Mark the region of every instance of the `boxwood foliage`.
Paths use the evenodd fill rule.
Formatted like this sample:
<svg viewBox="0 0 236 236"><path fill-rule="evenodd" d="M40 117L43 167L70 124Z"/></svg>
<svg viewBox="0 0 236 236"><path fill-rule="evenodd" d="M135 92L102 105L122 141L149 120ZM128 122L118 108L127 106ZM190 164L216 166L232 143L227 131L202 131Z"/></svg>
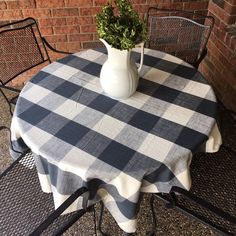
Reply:
<svg viewBox="0 0 236 236"><path fill-rule="evenodd" d="M98 36L106 41L113 47L118 49L123 50L127 49L128 50L133 48L137 43L141 42L145 42L147 39L147 28L145 24L139 17L138 13L133 9L132 5L129 0L114 0L116 9L112 5L113 0L110 0L104 7L103 5L102 11L96 15L96 20ZM118 12L116 15L114 12L117 8Z"/></svg>

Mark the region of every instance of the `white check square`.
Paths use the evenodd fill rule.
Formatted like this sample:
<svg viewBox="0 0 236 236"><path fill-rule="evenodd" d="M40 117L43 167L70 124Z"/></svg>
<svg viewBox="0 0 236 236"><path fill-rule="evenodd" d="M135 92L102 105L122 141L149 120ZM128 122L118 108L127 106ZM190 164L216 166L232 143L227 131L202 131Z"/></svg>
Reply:
<svg viewBox="0 0 236 236"><path fill-rule="evenodd" d="M157 68L151 68L144 76L144 78L150 81L152 81L159 84L163 84L166 79L170 76L170 74L164 71L156 69Z"/></svg>
<svg viewBox="0 0 236 236"><path fill-rule="evenodd" d="M65 65L62 66L58 69L52 73L54 75L60 78L67 80L71 77L77 73L78 73L79 70L69 66Z"/></svg>
<svg viewBox="0 0 236 236"><path fill-rule="evenodd" d="M104 54L98 51L97 51L90 49L91 50L83 51L84 52L78 55L80 58L83 58L90 61L94 61L99 57L103 55L104 55Z"/></svg>
<svg viewBox="0 0 236 236"><path fill-rule="evenodd" d="M96 158L95 157L80 149L76 147L73 147L66 155L58 164L58 167L64 171L66 171L76 174L74 175L79 175L82 179L86 181L86 174L90 167L96 160Z"/></svg>
<svg viewBox="0 0 236 236"><path fill-rule="evenodd" d="M165 60L173 62L177 64L181 64L183 62L182 59L176 57L169 54L164 54L166 55L162 58Z"/></svg>
<svg viewBox="0 0 236 236"><path fill-rule="evenodd" d="M99 94L103 93L103 90L100 84L100 79L97 77L93 77L93 79L89 81L88 82L84 87L85 88L92 91L97 93Z"/></svg>
<svg viewBox="0 0 236 236"><path fill-rule="evenodd" d="M126 124L114 118L107 115L104 115L102 119L93 127L93 130L109 138L114 139L121 131L124 127L125 125Z"/></svg>
<svg viewBox="0 0 236 236"><path fill-rule="evenodd" d="M43 130L38 128L35 126L33 126L28 132L23 134L22 137L27 146L30 147L30 148L32 152L38 155L40 155L40 148L52 138L52 135Z"/></svg>
<svg viewBox="0 0 236 236"><path fill-rule="evenodd" d="M61 63L55 61L55 62L52 63L43 68L42 67L42 71L46 72L50 74L51 74L55 71L61 67Z"/></svg>
<svg viewBox="0 0 236 236"><path fill-rule="evenodd" d="M70 120L74 120L72 119L79 114L85 107L85 106L75 101L67 99L61 106L59 106L55 111L54 109L54 113L56 113Z"/></svg>
<svg viewBox="0 0 236 236"><path fill-rule="evenodd" d="M24 91L21 93L21 97L22 97L28 100L33 103L37 104L38 102L46 97L47 97L47 95L51 93L51 91L42 87L37 85L38 84L34 84L31 88L26 91Z"/></svg>
<svg viewBox="0 0 236 236"><path fill-rule="evenodd" d="M198 82L193 81L189 81L188 83L183 90L183 92L203 98L205 98L209 91L211 89L209 85L200 83Z"/></svg>
<svg viewBox="0 0 236 236"><path fill-rule="evenodd" d="M127 199L131 197L136 194L139 189L140 189L141 183L139 180L137 180L131 176L126 174L122 172L120 172L120 173L118 176L108 183L109 184L116 186L116 188L121 196L122 196ZM130 184L127 184L128 183Z"/></svg>
<svg viewBox="0 0 236 236"><path fill-rule="evenodd" d="M184 126L187 124L195 112L189 109L172 104L171 104L165 112L162 117L166 119Z"/></svg>
<svg viewBox="0 0 236 236"><path fill-rule="evenodd" d="M135 108L140 109L146 102L150 97L150 96L144 94L136 91L132 96L124 100L122 100L122 103L126 104Z"/></svg>
<svg viewBox="0 0 236 236"><path fill-rule="evenodd" d="M138 150L138 152L139 152L156 160L163 162L171 148L173 144L173 143L169 141L151 134L148 134L148 135Z"/></svg>

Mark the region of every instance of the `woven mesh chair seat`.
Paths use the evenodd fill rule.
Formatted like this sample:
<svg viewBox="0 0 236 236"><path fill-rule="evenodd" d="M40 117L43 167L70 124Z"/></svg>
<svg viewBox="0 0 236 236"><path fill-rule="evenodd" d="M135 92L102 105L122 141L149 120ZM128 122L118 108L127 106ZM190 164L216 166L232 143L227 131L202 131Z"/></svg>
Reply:
<svg viewBox="0 0 236 236"><path fill-rule="evenodd" d="M189 192L209 203L224 212L224 213L215 214L208 206L202 206L201 203L193 201L192 197L189 198L188 192L184 191L179 194L174 194L175 206L181 210L188 213L203 222L211 226L216 230L227 235L236 235L236 183L235 179L236 161L236 157L235 153L223 147L216 153L201 153L194 155L191 165L192 186ZM168 194L158 195L158 197L170 203L172 200Z"/></svg>
<svg viewBox="0 0 236 236"><path fill-rule="evenodd" d="M219 152L212 154L206 154L202 153L194 156L191 167L191 174L193 181L191 192L200 197L204 199L213 205L221 209L225 212L236 218L236 183L235 179L236 161L236 157L234 153L222 147ZM205 210L204 208L194 209L195 207L190 204L186 204L184 198L179 197L179 201L181 205L188 207L192 207L195 212L205 215L207 219L225 229L230 233L236 234L236 220L234 224L228 221L216 216L209 211Z"/></svg>
<svg viewBox="0 0 236 236"><path fill-rule="evenodd" d="M0 213L0 235L28 235L43 221L54 211L54 206L52 194L44 193L41 189L36 169L35 167L32 153L28 153L19 161L14 163L10 171L8 171L6 175L2 176L0 180L0 204L1 208ZM78 213L75 212L58 217L41 235L51 235L67 222L69 222Z"/></svg>

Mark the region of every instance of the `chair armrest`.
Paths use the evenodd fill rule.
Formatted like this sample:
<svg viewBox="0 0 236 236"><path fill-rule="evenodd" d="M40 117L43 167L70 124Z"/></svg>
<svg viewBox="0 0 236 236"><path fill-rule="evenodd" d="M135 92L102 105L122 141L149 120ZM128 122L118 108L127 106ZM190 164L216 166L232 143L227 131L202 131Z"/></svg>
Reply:
<svg viewBox="0 0 236 236"><path fill-rule="evenodd" d="M176 199L178 199L177 195L181 195L185 197L191 201L210 211L228 221L234 223L232 224L236 224L236 218L230 214L217 207L213 205L209 202L204 199L199 197L192 193L186 190L179 187L174 186L169 193L176 194ZM178 204L178 200L176 200L175 205L176 206L181 208L181 205Z"/></svg>
<svg viewBox="0 0 236 236"><path fill-rule="evenodd" d="M74 53L62 51L58 50L51 46L47 40L43 37L42 36L42 40L45 45L51 50L58 53L67 54L72 54Z"/></svg>
<svg viewBox="0 0 236 236"><path fill-rule="evenodd" d="M205 57L207 54L207 48L204 48L204 49L199 58L193 65L196 69L197 67L198 69L199 65Z"/></svg>
<svg viewBox="0 0 236 236"><path fill-rule="evenodd" d="M85 193L88 193L88 189L84 187L82 187L75 191L70 197L65 200L63 204L62 204L53 212L47 217L47 219L42 222L30 235L31 236L39 235L50 226L53 222L55 220L74 202L77 198ZM83 209L78 212L82 216L86 211L86 209Z"/></svg>

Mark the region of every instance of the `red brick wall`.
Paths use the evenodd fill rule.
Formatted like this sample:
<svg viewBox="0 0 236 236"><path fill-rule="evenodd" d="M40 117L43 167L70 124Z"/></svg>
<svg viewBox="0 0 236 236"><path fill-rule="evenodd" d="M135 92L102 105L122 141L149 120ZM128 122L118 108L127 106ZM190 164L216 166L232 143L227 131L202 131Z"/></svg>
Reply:
<svg viewBox="0 0 236 236"><path fill-rule="evenodd" d="M214 87L217 94L221 101L229 108L236 111L236 0L212 0L209 4L209 14L215 18L215 25L208 44L208 55L203 63L200 68L207 79L211 82Z"/></svg>
<svg viewBox="0 0 236 236"><path fill-rule="evenodd" d="M20 0L16 1L12 0L8 1L0 1L0 22L1 24L8 21L20 19L27 17L33 17L37 19L42 33L47 39L51 43L58 49L74 52L84 49L93 47L97 45L94 41L97 40L95 18L96 13L100 11L101 6L105 4L108 0ZM149 6L157 4L162 7L168 7L180 9L187 9L201 11L206 11L208 4L208 0L151 0L131 0L135 9L143 16Z"/></svg>
<svg viewBox="0 0 236 236"><path fill-rule="evenodd" d="M9 0L7 1L0 1L0 24L27 17L33 17L37 19L42 33L56 49L74 52L88 48L95 47L97 39L95 21L95 15L108 0L16 0ZM236 41L235 30L236 6L236 0L210 0L209 11L216 19L216 23L208 46L209 50L209 54L200 68L207 79L209 79L216 88L217 93L226 105L232 109L236 110L235 98L236 82L235 67L236 69L235 48ZM143 16L149 6L156 6L163 7L198 11L205 14L208 10L208 6L209 0L131 0L135 9Z"/></svg>

